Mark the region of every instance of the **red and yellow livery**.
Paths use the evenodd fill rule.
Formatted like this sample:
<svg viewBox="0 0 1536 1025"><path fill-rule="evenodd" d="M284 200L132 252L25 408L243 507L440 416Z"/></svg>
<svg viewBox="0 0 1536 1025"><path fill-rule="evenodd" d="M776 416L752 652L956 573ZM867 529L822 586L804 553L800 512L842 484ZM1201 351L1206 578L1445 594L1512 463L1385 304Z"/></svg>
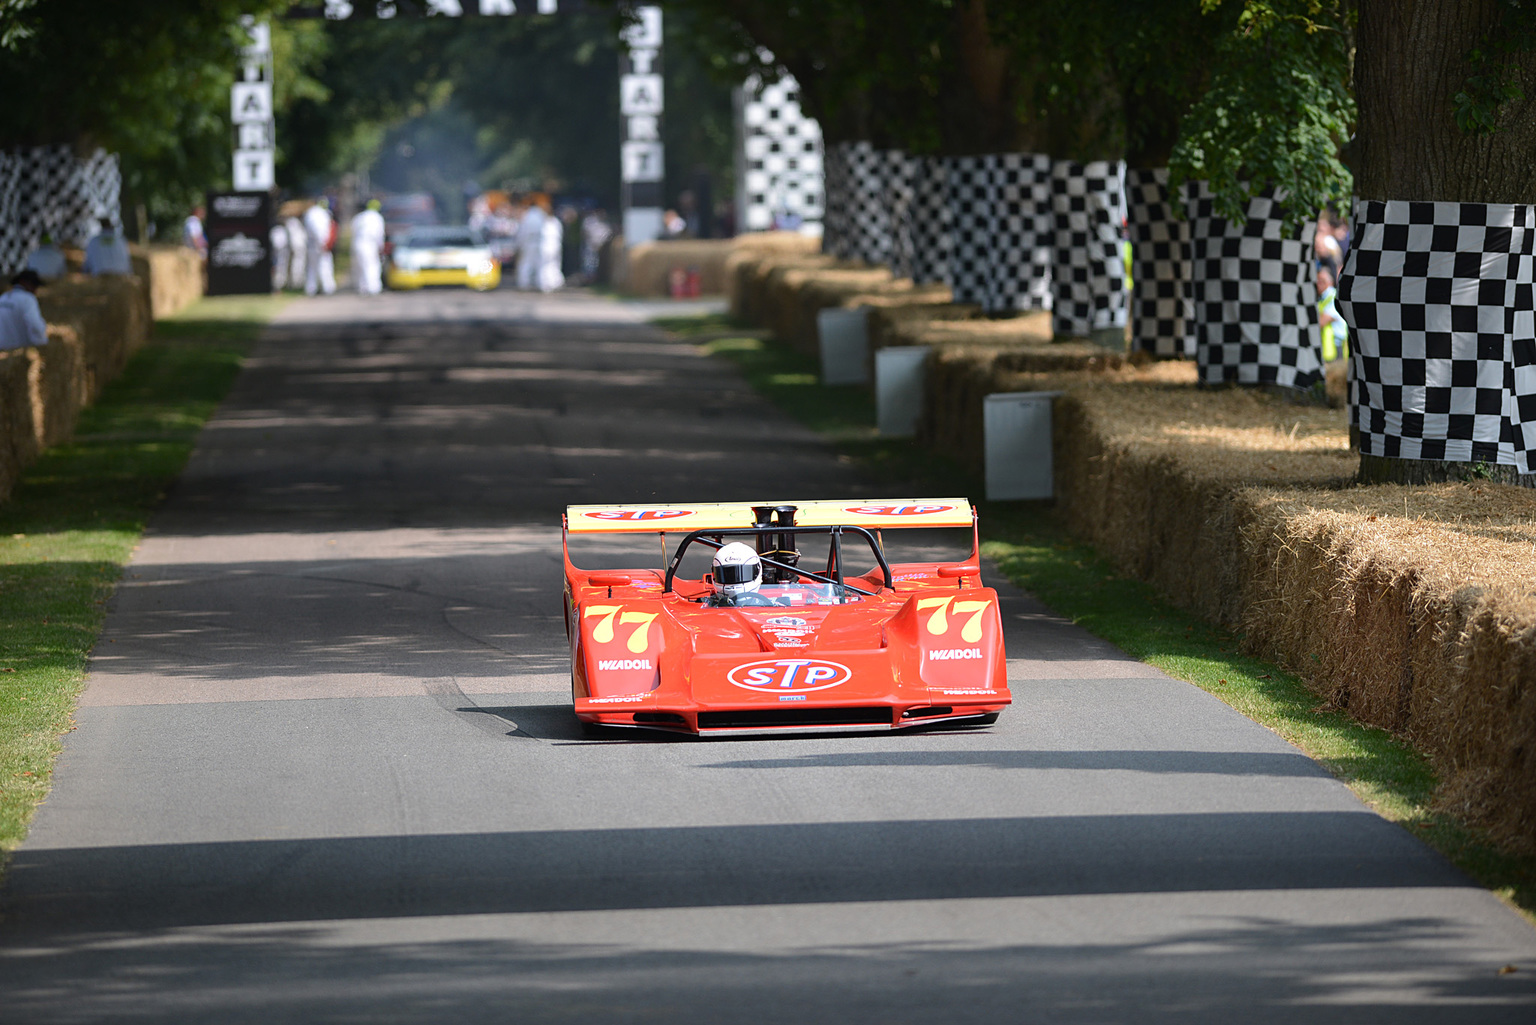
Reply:
<svg viewBox="0 0 1536 1025"><path fill-rule="evenodd" d="M589 726L648 728L711 735L889 730L942 723L989 725L1010 702L997 593L981 583L974 511L964 498L907 501L724 503L678 506L572 506L565 516L565 622L571 646L574 711ZM750 605L713 608L708 574L690 580L679 573L687 552L719 547L728 540L755 541L765 567L765 582ZM662 533L684 533L663 569L582 570L570 561L570 535ZM887 563L884 552L885 530L963 526L971 530L971 554L960 561ZM801 541L827 545L826 569L801 565ZM844 565L859 565L866 550L875 567L853 576Z"/></svg>

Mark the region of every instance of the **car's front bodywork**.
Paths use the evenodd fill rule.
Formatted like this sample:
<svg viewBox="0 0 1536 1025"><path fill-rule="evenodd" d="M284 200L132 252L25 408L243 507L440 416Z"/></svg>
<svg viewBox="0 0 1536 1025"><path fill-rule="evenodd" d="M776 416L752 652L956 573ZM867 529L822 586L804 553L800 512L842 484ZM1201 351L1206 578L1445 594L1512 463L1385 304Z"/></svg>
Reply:
<svg viewBox="0 0 1536 1025"><path fill-rule="evenodd" d="M386 282L390 288L406 290L432 286L458 286L490 291L500 285L501 267L485 240L469 230L434 227L412 229L391 242L388 264L386 268Z"/></svg>

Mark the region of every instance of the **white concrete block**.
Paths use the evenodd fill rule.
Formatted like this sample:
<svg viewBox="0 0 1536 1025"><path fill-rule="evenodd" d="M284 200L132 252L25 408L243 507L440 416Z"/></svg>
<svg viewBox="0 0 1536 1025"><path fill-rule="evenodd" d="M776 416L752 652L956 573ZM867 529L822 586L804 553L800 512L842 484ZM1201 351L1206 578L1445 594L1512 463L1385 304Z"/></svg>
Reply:
<svg viewBox="0 0 1536 1025"><path fill-rule="evenodd" d="M930 351L929 346L902 346L881 349L875 353L875 384L877 404L877 430L881 437L913 437L923 408L927 358Z"/></svg>
<svg viewBox="0 0 1536 1025"><path fill-rule="evenodd" d="M869 384L867 326L868 309L861 307L856 309L835 308L822 310L818 313L817 322L823 385Z"/></svg>
<svg viewBox="0 0 1536 1025"><path fill-rule="evenodd" d="M988 395L984 402L985 471L987 499L994 500L1048 499L1054 497L1052 446L1052 401L1061 392L1019 392Z"/></svg>

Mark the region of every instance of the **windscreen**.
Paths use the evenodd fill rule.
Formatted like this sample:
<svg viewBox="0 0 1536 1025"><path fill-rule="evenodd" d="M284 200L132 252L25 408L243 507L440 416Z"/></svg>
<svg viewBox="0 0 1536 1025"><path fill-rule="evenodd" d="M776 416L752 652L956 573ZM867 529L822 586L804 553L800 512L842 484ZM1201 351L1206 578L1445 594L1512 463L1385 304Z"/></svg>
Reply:
<svg viewBox="0 0 1536 1025"><path fill-rule="evenodd" d="M485 242L479 233L466 228L417 229L409 230L396 245L403 248L474 247L484 246Z"/></svg>

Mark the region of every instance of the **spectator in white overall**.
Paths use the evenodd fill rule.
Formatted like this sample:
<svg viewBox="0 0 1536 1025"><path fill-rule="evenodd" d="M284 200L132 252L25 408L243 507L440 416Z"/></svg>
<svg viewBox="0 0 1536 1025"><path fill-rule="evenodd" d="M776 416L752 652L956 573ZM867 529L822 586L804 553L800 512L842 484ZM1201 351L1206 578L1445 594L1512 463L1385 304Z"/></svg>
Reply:
<svg viewBox="0 0 1536 1025"><path fill-rule="evenodd" d="M306 238L306 267L305 294L312 296L320 292L329 295L335 293L334 261L332 252L334 221L329 211L329 200L322 198L304 212L303 220Z"/></svg>
<svg viewBox="0 0 1536 1025"><path fill-rule="evenodd" d="M307 264L306 260L307 238L303 223L297 214L290 214L283 223L288 239L289 267L288 286L294 289L300 289L305 285Z"/></svg>
<svg viewBox="0 0 1536 1025"><path fill-rule="evenodd" d="M272 225L269 232L269 242L271 254L272 274L272 288L275 293L281 291L287 286L289 261L289 239L287 229L280 221Z"/></svg>
<svg viewBox="0 0 1536 1025"><path fill-rule="evenodd" d="M354 217L351 223L351 248L353 277L358 293L364 295L376 295L382 291L382 263L386 228L378 200L369 200L365 208Z"/></svg>
<svg viewBox="0 0 1536 1025"><path fill-rule="evenodd" d="M552 292L564 286L564 277L562 265L564 234L564 224L558 216L546 215L541 231L541 245L539 253L538 287L541 292Z"/></svg>
<svg viewBox="0 0 1536 1025"><path fill-rule="evenodd" d="M517 288L529 291L539 285L541 273L544 226L550 218L543 207L549 201L541 196L533 198L521 219L518 240Z"/></svg>

